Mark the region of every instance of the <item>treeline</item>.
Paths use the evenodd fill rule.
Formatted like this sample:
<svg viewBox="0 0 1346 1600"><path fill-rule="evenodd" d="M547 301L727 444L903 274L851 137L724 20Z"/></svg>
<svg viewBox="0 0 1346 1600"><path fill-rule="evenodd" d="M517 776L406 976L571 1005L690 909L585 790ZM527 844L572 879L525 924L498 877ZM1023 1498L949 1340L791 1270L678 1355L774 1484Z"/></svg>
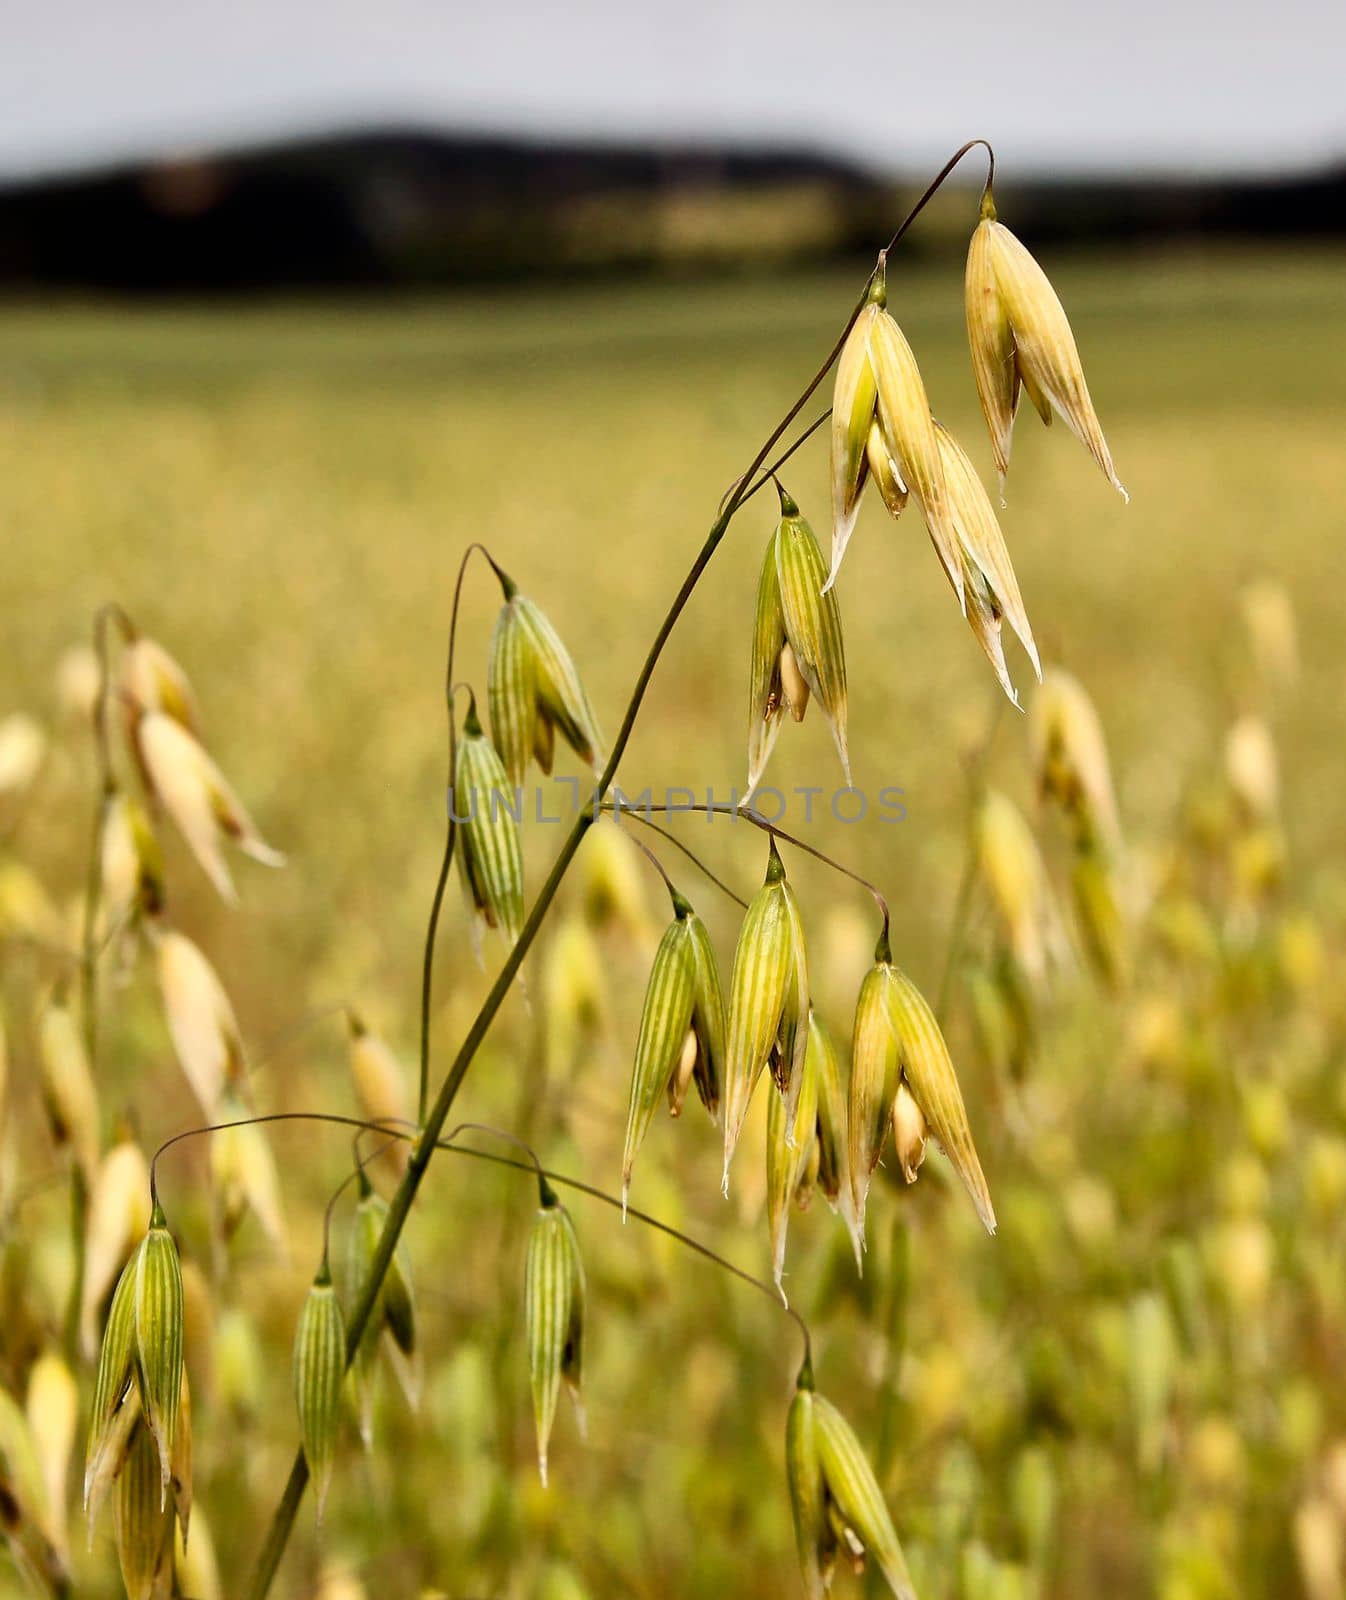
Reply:
<svg viewBox="0 0 1346 1600"><path fill-rule="evenodd" d="M523 277L545 262L551 274L751 270L769 262L851 256L868 249L909 196L908 187L803 151L762 152L540 143L389 133L335 137L0 188L0 284L144 291L221 292L276 289L429 286ZM1017 229L1028 238L1116 243L1158 238L1339 236L1346 225L1346 167L1287 180L1174 181L1118 178L997 184L1002 203L1012 200ZM925 229L920 248L938 252L966 233L966 204L943 202L949 226Z"/></svg>

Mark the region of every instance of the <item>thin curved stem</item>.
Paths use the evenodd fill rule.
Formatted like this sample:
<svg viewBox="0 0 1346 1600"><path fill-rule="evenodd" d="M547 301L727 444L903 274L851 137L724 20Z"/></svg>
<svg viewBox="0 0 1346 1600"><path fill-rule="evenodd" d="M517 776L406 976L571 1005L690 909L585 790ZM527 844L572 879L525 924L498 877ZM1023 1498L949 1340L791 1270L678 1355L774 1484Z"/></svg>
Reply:
<svg viewBox="0 0 1346 1600"><path fill-rule="evenodd" d="M963 158L976 148L983 147L988 154L988 173L982 194L991 188L994 179L995 167L994 149L987 140L979 137L966 142L952 155L909 211L896 230L881 253L881 260L895 248Z"/></svg>
<svg viewBox="0 0 1346 1600"><path fill-rule="evenodd" d="M795 1322L802 1337L806 1364L811 1361L811 1336L806 1322L798 1311L784 1302L774 1287L738 1266L698 1240L661 1220L632 1206L624 1206L619 1198L583 1181L544 1167L534 1166L493 1153L458 1144L449 1138L437 1142L436 1148L524 1171L535 1172L541 1178L551 1183L585 1195L666 1235L760 1292ZM480 1130L501 1137L512 1138L500 1130L483 1126Z"/></svg>
<svg viewBox="0 0 1346 1600"><path fill-rule="evenodd" d="M744 495L742 504L750 499L769 482L773 482L779 469L794 456L799 449L831 418L833 408L829 406L795 438L792 444L767 467Z"/></svg>
<svg viewBox="0 0 1346 1600"><path fill-rule="evenodd" d="M454 829L450 826L428 927L423 965L421 1073L422 1137L414 1144L406 1172L394 1193L368 1274L347 1323L347 1365L358 1349L433 1150L462 1083L547 914L570 865L599 809L581 807L527 916L518 937L465 1036L428 1111L423 1108L428 1084L430 981L436 930L451 858ZM760 447L747 468L727 493L642 662L609 756L595 786L595 802L602 802L611 786L666 643L721 542L753 479L829 373L865 304L872 272L828 355ZM272 1520L247 1591L249 1600L264 1600L281 1559L309 1476L303 1450L299 1450ZM451 649L455 635L463 568L459 571L450 630ZM899 238L925 203L925 196L894 237ZM956 154L929 192L936 188L964 153ZM453 683L451 660L446 669L446 683ZM456 749L451 725L450 753Z"/></svg>
<svg viewBox="0 0 1346 1600"><path fill-rule="evenodd" d="M418 1122L424 1123L429 1095L429 1044L434 955L439 920L451 866L456 833L455 809L451 802L447 806L448 814L444 849L435 885L423 951L420 1011L418 1098ZM464 582L469 561L474 552L480 554L488 563L508 598L513 590L512 582L499 566L485 545L474 541L465 549L458 568L451 609L445 672L445 696L448 719L448 795L452 790L456 760L457 734L454 712L456 635Z"/></svg>
<svg viewBox="0 0 1346 1600"><path fill-rule="evenodd" d="M719 890L742 909L747 910L748 902L712 871L699 856L670 830L665 828L640 811L623 809L621 814L639 822L673 845Z"/></svg>
<svg viewBox="0 0 1346 1600"><path fill-rule="evenodd" d="M318 1122L366 1131L392 1134L393 1130L381 1122L331 1113L294 1111L260 1114L213 1124L207 1124L180 1131L162 1142L155 1151L150 1161L150 1187L152 1200L157 1200L157 1169L160 1159L173 1147L192 1138L209 1135L242 1127L294 1121ZM397 1133L394 1137L410 1139L414 1137L411 1133Z"/></svg>
<svg viewBox="0 0 1346 1600"><path fill-rule="evenodd" d="M696 813L708 815L724 815L745 820L765 833L794 847L813 857L866 890L874 899L883 919L883 933L887 936L890 924L890 909L885 896L874 883L825 852L775 824L768 821L752 809L750 803L737 807L700 803L691 803L675 808L680 812Z"/></svg>

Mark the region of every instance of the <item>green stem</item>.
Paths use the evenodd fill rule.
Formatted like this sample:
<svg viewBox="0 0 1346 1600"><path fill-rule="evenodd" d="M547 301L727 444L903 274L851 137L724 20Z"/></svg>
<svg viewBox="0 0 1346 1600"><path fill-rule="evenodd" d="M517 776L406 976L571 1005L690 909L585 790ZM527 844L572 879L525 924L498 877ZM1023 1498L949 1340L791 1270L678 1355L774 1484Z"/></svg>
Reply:
<svg viewBox="0 0 1346 1600"><path fill-rule="evenodd" d="M546 916L571 863L608 792L635 725L647 688L669 637L722 540L755 475L832 368L865 303L869 285L868 279L830 353L761 447L728 496L663 619L639 671L607 763L596 782L593 806L580 809L530 910L523 927L456 1054L426 1117L403 1177L392 1198L372 1263L347 1324L347 1366L354 1359L412 1206L457 1093ZM248 1600L265 1600L282 1557L309 1477L302 1449L297 1452L247 1590ZM431 964L442 886L426 936L425 971ZM447 876L447 849L440 882ZM428 1020L428 993L422 1019ZM917 204L923 207L933 188Z"/></svg>

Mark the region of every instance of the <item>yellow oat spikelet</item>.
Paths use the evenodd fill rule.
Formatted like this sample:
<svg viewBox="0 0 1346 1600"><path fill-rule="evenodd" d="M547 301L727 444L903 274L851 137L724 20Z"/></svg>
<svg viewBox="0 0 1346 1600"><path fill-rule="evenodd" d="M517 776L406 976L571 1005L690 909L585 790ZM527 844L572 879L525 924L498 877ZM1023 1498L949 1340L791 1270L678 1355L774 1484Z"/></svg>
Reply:
<svg viewBox="0 0 1346 1600"><path fill-rule="evenodd" d="M107 1151L100 1164L89 1198L81 1305L81 1343L87 1360L96 1356L98 1341L97 1320L103 1301L151 1223L149 1166L137 1142L126 1138Z"/></svg>
<svg viewBox="0 0 1346 1600"><path fill-rule="evenodd" d="M45 1492L46 1519L43 1531L64 1563L69 1557L67 1517L69 1466L79 1418L79 1395L75 1378L63 1357L50 1350L37 1358L29 1372L25 1396L25 1413Z"/></svg>
<svg viewBox="0 0 1346 1600"><path fill-rule="evenodd" d="M48 747L47 735L36 719L23 712L14 712L0 719L0 796L20 794L28 788L41 770Z"/></svg>
<svg viewBox="0 0 1346 1600"><path fill-rule="evenodd" d="M1260 578L1246 585L1239 595L1240 607L1259 679L1271 691L1283 691L1294 687L1299 675L1298 635L1292 598L1284 584L1273 578Z"/></svg>
<svg viewBox="0 0 1346 1600"><path fill-rule="evenodd" d="M578 859L583 911L587 921L598 930L622 933L639 946L653 940L653 917L646 897L644 869L636 846L613 817L602 816L588 829Z"/></svg>
<svg viewBox="0 0 1346 1600"><path fill-rule="evenodd" d="M101 673L96 653L89 643L80 642L67 647L58 660L55 675L56 696L63 716L71 724L87 727L92 721L99 697Z"/></svg>
<svg viewBox="0 0 1346 1600"><path fill-rule="evenodd" d="M347 1011L350 1068L361 1115L372 1122L385 1124L393 1131L406 1132L411 1125L409 1092L403 1069L384 1039L367 1028L355 1012ZM378 1159L390 1173L399 1178L405 1172L409 1157L409 1140L401 1138L384 1140Z"/></svg>
<svg viewBox="0 0 1346 1600"><path fill-rule="evenodd" d="M99 1102L85 1048L74 1014L59 994L43 1007L37 1024L43 1100L57 1145L68 1149L87 1186L94 1185L99 1160L100 1130Z"/></svg>
<svg viewBox="0 0 1346 1600"><path fill-rule="evenodd" d="M245 1058L241 1034L231 1002L213 967L195 943L175 930L161 926L154 929L158 978L165 1019L178 1061L205 1115L213 1119L226 1086L242 1094L245 1088Z"/></svg>
<svg viewBox="0 0 1346 1600"><path fill-rule="evenodd" d="M194 1600L223 1600L224 1592L212 1533L203 1508L193 1508L190 1543L184 1540L181 1520L176 1524L174 1566L179 1593Z"/></svg>
<svg viewBox="0 0 1346 1600"><path fill-rule="evenodd" d="M249 857L269 867L283 867L286 858L264 841L246 808L211 757L188 729L165 711L151 711L140 717L135 726L135 745L154 798L178 828L193 855L227 904L236 904L237 896L224 854L223 843L229 839Z"/></svg>
<svg viewBox="0 0 1346 1600"><path fill-rule="evenodd" d="M1052 965L1064 961L1065 948L1058 910L1040 850L1026 820L1011 800L999 790L988 790L976 805L973 816L973 840L979 874L986 885L1014 958L1030 983L1041 988Z"/></svg>
<svg viewBox="0 0 1346 1600"><path fill-rule="evenodd" d="M1089 695L1077 679L1060 668L1048 669L1030 707L1028 726L1032 762L1040 793L1060 804L1080 839L1094 839L1110 851L1120 847L1121 837L1109 759L1101 721Z"/></svg>
<svg viewBox="0 0 1346 1600"><path fill-rule="evenodd" d="M132 717L138 718L149 713L162 713L199 738L201 730L201 720L196 696L185 671L163 646L151 638L141 635L130 641L123 650L120 662L119 685L123 702Z"/></svg>
<svg viewBox="0 0 1346 1600"><path fill-rule="evenodd" d="M931 1135L936 1139L960 1177L984 1226L990 1234L996 1231L996 1219L986 1182L974 1144L964 1102L949 1052L933 1013L917 987L896 967L889 1001L904 1080L925 1118Z"/></svg>
<svg viewBox="0 0 1346 1600"><path fill-rule="evenodd" d="M947 500L943 466L924 384L909 344L888 311L885 272L881 262L872 281L867 300L846 338L837 364L833 402L831 444L831 476L833 523L831 567L824 588L831 591L853 529L864 484L872 473L889 511L898 516L911 495L917 500L940 561L963 606L963 572Z"/></svg>
<svg viewBox="0 0 1346 1600"><path fill-rule="evenodd" d="M133 924L138 915L157 915L163 908L165 892L164 872L161 851L143 807L134 798L119 790L106 799L101 858L100 939Z"/></svg>
<svg viewBox="0 0 1346 1600"><path fill-rule="evenodd" d="M1225 771L1231 789L1249 822L1272 823L1279 813L1280 787L1279 766L1274 739L1263 717L1250 713L1239 717L1229 728L1225 741Z"/></svg>
<svg viewBox="0 0 1346 1600"><path fill-rule="evenodd" d="M219 1103L218 1118L221 1123L235 1125L222 1128L211 1137L209 1153L210 1178L221 1235L228 1240L250 1212L282 1259L288 1255L288 1237L284 1218L280 1184L275 1160L263 1126L248 1119L248 1108L231 1092L226 1090Z"/></svg>
<svg viewBox="0 0 1346 1600"><path fill-rule="evenodd" d="M0 936L21 938L49 946L58 951L68 951L74 949L67 924L38 876L21 860L0 857Z"/></svg>
<svg viewBox="0 0 1346 1600"><path fill-rule="evenodd" d="M1075 340L1062 305L1043 270L1019 240L997 220L989 185L982 206L982 215L970 242L965 281L966 319L975 380L1002 485L1009 466L1012 430L1021 390L1025 389L1046 425L1058 414L1087 448L1114 487L1126 498L1089 394Z"/></svg>

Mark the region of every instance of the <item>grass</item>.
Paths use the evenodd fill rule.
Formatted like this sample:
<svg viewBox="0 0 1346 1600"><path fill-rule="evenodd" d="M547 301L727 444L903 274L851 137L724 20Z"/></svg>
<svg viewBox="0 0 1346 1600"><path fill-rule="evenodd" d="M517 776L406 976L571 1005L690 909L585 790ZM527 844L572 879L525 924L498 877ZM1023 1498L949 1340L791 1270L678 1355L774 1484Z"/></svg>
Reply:
<svg viewBox="0 0 1346 1600"><path fill-rule="evenodd" d="M0 594L8 641L0 713L24 705L54 721L53 663L111 596L185 662L203 700L212 749L292 865L281 875L242 865L243 910L230 916L171 842L172 915L216 960L258 1054L307 1006L349 1000L411 1061L421 932L441 841L444 736L440 688L448 604L461 547L482 538L566 637L609 730L654 626L729 482L830 342L859 281L833 274L766 283L547 290L431 302L196 307L53 305L0 307ZM1073 439L1021 417L1004 526L1043 654L1082 677L1107 726L1128 835L1155 856L1195 778L1215 768L1228 720L1255 699L1236 595L1254 575L1283 580L1300 618L1303 681L1277 714L1294 896L1331 930L1344 902L1338 807L1346 776L1335 563L1346 499L1346 306L1339 253L1221 253L1198 257L1050 261L1131 503L1124 508ZM1303 1461L1246 1448L1242 1480L1190 1506L1188 1445L1212 1415L1245 1426L1231 1365L1181 1395L1163 1476L1136 1467L1126 1321L1182 1208L1202 1227L1216 1210L1240 1098L1221 1075L1139 1086L1123 1069L1133 1017L1085 993L1053 1019L1039 1141L1008 1138L958 1017L965 1087L1004 1228L993 1246L930 1169L908 1197L884 1189L871 1204L875 1259L892 1216L911 1217L913 1287L886 1480L897 1517L942 1582L970 1535L1009 1555L1021 1549L1011 1481L1026 1442L1049 1451L1065 1505L1052 1593L1210 1594L1172 1552L1185 1537L1230 1562L1229 1517L1246 1512L1258 1594L1288 1593L1290 1499L1343 1416L1320 1368L1251 1376L1267 1406L1302 1377L1321 1416ZM384 1450L366 1463L348 1447L331 1491L329 1549L348 1552L373 1593L633 1594L789 1592L793 1556L779 1455L793 1357L779 1319L711 1271L574 1206L591 1273L590 1448L558 1424L550 1495L532 1486L520 1310L528 1184L446 1161L412 1231L429 1357L424 1419L413 1428L389 1401ZM855 782L905 789L903 824L825 827L809 835L882 883L894 905L894 953L930 995L938 985L964 843L966 758L986 723L994 686L913 514L893 528L871 504L862 514L839 584L850 669ZM228 1350L216 1357L221 1398L199 1423L200 1492L232 1568L252 1549L292 1447L285 1354L316 1242L317 1206L344 1169L339 1139L279 1131L297 1243L295 1271L275 1266L250 1232L216 1294L255 1319L266 1363L261 1392L228 1405ZM763 495L737 521L660 666L619 782L728 791L743 780L748 631L770 508ZM632 938L607 944L611 1028L539 1102L529 1045L547 1019L513 1002L464 1096L465 1113L532 1125L556 1164L615 1185L646 949ZM885 1391L884 1318L898 1314L880 1267L856 1290L821 1207L790 1229L793 1290L823 1329L821 1376L872 1445ZM766 1266L765 1225L718 1200L714 1141L692 1106L681 1129L653 1128L632 1197L760 1271ZM964 345L958 268L924 267L889 284L939 416L989 465ZM144 979L117 995L106 1109L131 1108L146 1147L193 1119ZM845 1036L865 902L805 860L793 861L833 1027ZM69 762L53 764L20 839L56 890L79 884L88 800ZM266 1103L351 1109L340 1035L329 1027L292 1044L257 1080ZM1234 1027L1243 1071L1259 1074L1317 1028L1319 1061L1340 1019L1325 999L1278 1029L1238 1022L1227 995L1204 1046ZM483 991L454 898L440 968L440 1059ZM783 732L766 779L786 787L839 779L824 722ZM761 880L759 836L695 818L679 826L741 891ZM460 669L480 683L496 594L476 572ZM815 440L784 479L825 535L825 450ZM167 1181L183 1227L204 1248L203 1166L188 1156ZM997 733L995 779L1027 802L1022 727L1008 712ZM665 854L729 960L734 921L710 888ZM1096 1260L1072 1220L1094 1203L1113 1218ZM1319 1096L1302 1134L1336 1130L1342 1108ZM532 883L559 833L539 827L527 845ZM290 1591L314 1557L307 1518ZM1212 1127L1191 1126L1205 1093Z"/></svg>

